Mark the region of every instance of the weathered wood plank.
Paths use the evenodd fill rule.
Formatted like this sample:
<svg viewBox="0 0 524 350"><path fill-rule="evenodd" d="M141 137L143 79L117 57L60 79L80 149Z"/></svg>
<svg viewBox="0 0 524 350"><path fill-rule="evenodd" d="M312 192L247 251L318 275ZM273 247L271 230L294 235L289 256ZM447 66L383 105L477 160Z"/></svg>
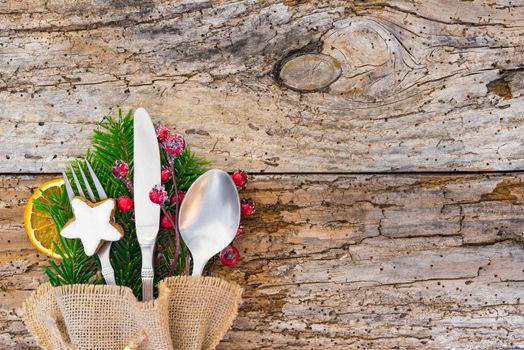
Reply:
<svg viewBox="0 0 524 350"><path fill-rule="evenodd" d="M514 170L523 168L524 101L521 93L524 82L524 8L510 1L429 1L419 2L273 1L260 2L164 1L106 3L92 6L90 1L3 2L0 6L0 135L0 172L58 172L69 158L83 155L89 142L88 136L99 116L121 106L127 108L146 107L157 118L185 133L196 151L208 155L219 167L239 166L255 172L325 172L472 170ZM314 65L302 56L322 58L323 64Z"/></svg>
<svg viewBox="0 0 524 350"><path fill-rule="evenodd" d="M524 174L442 176L416 175L362 175L358 176L326 175L303 176L291 175L255 176L244 197L251 196L258 204L257 214L247 222L247 232L237 244L244 258L237 268L218 270L218 274L245 286L244 302L236 322L219 348L258 349L316 349L322 346L335 349L362 348L502 348L524 347L524 307L523 303L524 271L523 228L524 222ZM20 304L35 287L44 280L38 265L44 263L27 242L21 223L22 206L34 187L46 178L42 176L0 176L0 347L15 348L34 347L21 322Z"/></svg>

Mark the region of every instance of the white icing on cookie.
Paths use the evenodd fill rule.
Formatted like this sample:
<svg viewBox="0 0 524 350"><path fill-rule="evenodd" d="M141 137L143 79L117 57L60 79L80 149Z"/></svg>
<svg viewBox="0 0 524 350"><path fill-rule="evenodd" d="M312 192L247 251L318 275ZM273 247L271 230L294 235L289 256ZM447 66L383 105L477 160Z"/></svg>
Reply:
<svg viewBox="0 0 524 350"><path fill-rule="evenodd" d="M86 255L91 256L96 252L102 241L117 241L123 236L123 232L120 226L111 221L112 214L115 208L115 200L109 199L96 203L91 203L82 198L75 197L71 203L73 211L75 217L68 222L61 231L61 235L66 238L74 239L80 239L83 245L84 249Z"/></svg>

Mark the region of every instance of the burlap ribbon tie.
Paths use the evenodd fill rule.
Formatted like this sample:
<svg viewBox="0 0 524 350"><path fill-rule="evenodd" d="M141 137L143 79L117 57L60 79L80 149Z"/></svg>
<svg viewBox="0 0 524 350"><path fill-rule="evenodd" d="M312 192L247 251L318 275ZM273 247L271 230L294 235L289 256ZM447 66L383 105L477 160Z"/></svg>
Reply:
<svg viewBox="0 0 524 350"><path fill-rule="evenodd" d="M69 285L54 288L48 283L42 285L24 302L25 322L29 330L44 349L63 350L139 350L150 349L183 350L214 349L230 327L240 305L242 289L237 285L217 278L207 277L178 276L165 279L159 283L159 296L155 301L138 302L128 287L101 285Z"/></svg>

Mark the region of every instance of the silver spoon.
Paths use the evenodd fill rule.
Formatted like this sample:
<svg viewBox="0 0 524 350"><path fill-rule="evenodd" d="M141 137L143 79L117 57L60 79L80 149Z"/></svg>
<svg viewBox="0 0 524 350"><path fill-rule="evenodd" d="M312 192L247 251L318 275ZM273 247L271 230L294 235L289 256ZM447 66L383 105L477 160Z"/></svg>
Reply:
<svg viewBox="0 0 524 350"><path fill-rule="evenodd" d="M230 244L235 237L240 220L240 203L237 189L229 174L221 170L212 169L200 176L192 185L187 192L180 208L178 223L181 236L191 253L193 260L192 276L200 276L208 260Z"/></svg>

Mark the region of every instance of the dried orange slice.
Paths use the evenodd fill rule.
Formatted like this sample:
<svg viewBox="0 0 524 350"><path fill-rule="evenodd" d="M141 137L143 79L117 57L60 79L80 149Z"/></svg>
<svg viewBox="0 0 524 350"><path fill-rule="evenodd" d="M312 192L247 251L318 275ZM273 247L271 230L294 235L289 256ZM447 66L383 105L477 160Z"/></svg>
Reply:
<svg viewBox="0 0 524 350"><path fill-rule="evenodd" d="M57 259L61 259L60 255L56 252L53 242L59 242L59 234L54 221L48 214L37 210L34 206L34 200L41 198L43 193L47 193L49 191L60 191L60 187L64 186L64 182L63 178L58 178L44 183L37 188L28 201L25 209L24 220L25 228L29 239L35 248L39 251L50 257Z"/></svg>

